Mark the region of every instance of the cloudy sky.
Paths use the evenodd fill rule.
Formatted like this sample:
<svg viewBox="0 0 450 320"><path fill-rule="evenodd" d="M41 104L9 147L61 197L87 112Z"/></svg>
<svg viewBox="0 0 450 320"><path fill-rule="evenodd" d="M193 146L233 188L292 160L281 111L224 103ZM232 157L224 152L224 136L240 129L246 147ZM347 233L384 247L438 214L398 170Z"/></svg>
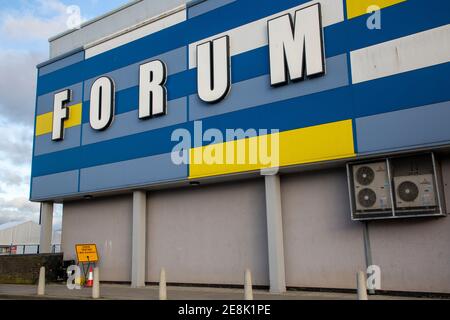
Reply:
<svg viewBox="0 0 450 320"><path fill-rule="evenodd" d="M48 59L48 38L68 29L68 20L73 12L73 5L78 6L83 20L90 19L113 9L129 1L127 0L0 0L0 224L11 221L39 220L39 205L28 201L31 163L36 76L36 65ZM60 229L61 221L61 207L56 207L54 226L56 230Z"/></svg>

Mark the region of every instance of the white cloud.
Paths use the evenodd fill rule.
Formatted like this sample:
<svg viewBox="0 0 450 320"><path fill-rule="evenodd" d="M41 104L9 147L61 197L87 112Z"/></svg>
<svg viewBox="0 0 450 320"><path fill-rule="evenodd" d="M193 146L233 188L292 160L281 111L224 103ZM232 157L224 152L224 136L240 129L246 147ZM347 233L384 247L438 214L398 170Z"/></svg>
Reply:
<svg viewBox="0 0 450 320"><path fill-rule="evenodd" d="M30 173L30 167L32 152L32 138L33 132L32 127L18 124L6 120L0 116L0 135L3 139L0 139L0 186L4 190L8 190L13 193L24 189L26 190Z"/></svg>
<svg viewBox="0 0 450 320"><path fill-rule="evenodd" d="M44 53L34 52L25 52L17 50L1 50L0 55L0 116L9 121L33 126L36 85L36 65L44 60L46 56Z"/></svg>
<svg viewBox="0 0 450 320"><path fill-rule="evenodd" d="M39 210L39 206L28 201L29 186L31 157L31 137L32 127L10 123L0 117L0 134L2 138L0 141L0 223L11 221L18 221L35 220L38 215Z"/></svg>
<svg viewBox="0 0 450 320"><path fill-rule="evenodd" d="M62 14L64 14L66 11L67 6L60 1L58 0L38 0L38 3L41 5L37 7L37 10L40 10L42 14L43 13L50 12L54 12Z"/></svg>
<svg viewBox="0 0 450 320"><path fill-rule="evenodd" d="M36 84L36 65L47 59L48 55L47 39L67 29L67 23L71 13L66 5L60 0L20 0L11 5L0 7L0 153L0 223L11 221L39 220L39 204L28 202L31 164ZM54 230L61 230L62 210L60 205L55 205ZM97 0L90 0L95 4Z"/></svg>
<svg viewBox="0 0 450 320"><path fill-rule="evenodd" d="M0 224L12 221L26 221L31 220L37 222L39 221L39 204L29 202L27 198L23 197L20 197L9 200L0 197Z"/></svg>
<svg viewBox="0 0 450 320"><path fill-rule="evenodd" d="M32 155L32 147L33 129L32 125L18 123L10 117L6 118L0 115L0 135L3 139L0 139L0 162L8 162L14 164L14 166L21 166L26 165L28 168Z"/></svg>
<svg viewBox="0 0 450 320"><path fill-rule="evenodd" d="M0 137L0 201L0 224L10 221L21 221L32 220L38 223L39 217L39 204L28 201L31 165L36 85L36 65L48 57L48 49L46 42L49 37L67 29L66 22L68 17L67 6L58 0L21 0L18 10L0 8ZM61 228L62 211L60 206L56 206L55 211L54 226L56 230Z"/></svg>
<svg viewBox="0 0 450 320"><path fill-rule="evenodd" d="M67 18L62 15L52 19L43 19L29 14L24 16L18 17L14 15L6 15L2 25L1 31L6 38L26 40L34 40L39 39L46 40L51 36L66 29L65 23Z"/></svg>
<svg viewBox="0 0 450 320"><path fill-rule="evenodd" d="M9 10L5 12L0 12L0 37L10 40L23 42L32 40L45 42L49 38L68 29L68 23L69 19L73 13L67 8L71 7L58 0L38 0L32 1L28 0L23 2L20 10ZM81 17L82 22L87 20Z"/></svg>

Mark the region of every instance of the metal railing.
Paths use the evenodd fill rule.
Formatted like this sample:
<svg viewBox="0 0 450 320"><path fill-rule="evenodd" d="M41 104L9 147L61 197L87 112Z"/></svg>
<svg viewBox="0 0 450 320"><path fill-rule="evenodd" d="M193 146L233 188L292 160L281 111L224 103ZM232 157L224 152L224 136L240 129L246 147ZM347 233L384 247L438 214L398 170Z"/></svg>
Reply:
<svg viewBox="0 0 450 320"><path fill-rule="evenodd" d="M39 244L29 244L27 245L18 245L0 246L0 255L15 255L34 254L38 254L39 252ZM51 253L60 253L61 251L61 245L59 244L54 244L51 249Z"/></svg>

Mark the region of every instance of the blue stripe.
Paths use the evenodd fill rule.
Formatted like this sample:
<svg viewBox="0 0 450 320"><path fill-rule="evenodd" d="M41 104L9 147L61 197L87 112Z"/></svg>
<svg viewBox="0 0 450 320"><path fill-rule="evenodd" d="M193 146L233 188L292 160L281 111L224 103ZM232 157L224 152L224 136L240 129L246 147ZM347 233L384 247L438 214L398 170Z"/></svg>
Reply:
<svg viewBox="0 0 450 320"><path fill-rule="evenodd" d="M139 82L139 69L140 65L153 60L161 60L166 64L168 75L172 75L186 70L187 57L186 55L185 46L171 51L136 63L113 71L105 74L102 76L107 76L114 80L115 88L116 92L133 87L138 86ZM90 92L92 84L98 78L92 78L85 81L85 101L90 100Z"/></svg>
<svg viewBox="0 0 450 320"><path fill-rule="evenodd" d="M236 84L228 97L220 103L213 106L202 103L196 95L190 96L191 114L190 120L194 120L248 108L297 97L348 85L347 72L347 61L346 54L328 59L327 64L327 76L290 85L282 88L270 88L268 76L263 76ZM168 110L168 115L149 120L139 120L137 114L138 92L133 89L133 94L127 94L124 98L123 94L118 94L118 106L119 110L111 127L104 131L99 132L91 129L88 121L83 126L83 144L89 144L152 130L166 126L173 125L187 121L185 98L169 101ZM52 152L51 146L56 146L54 151L58 151L57 147L63 144L67 146L59 150L76 146L68 142L52 142L50 138L45 136L48 146L45 152L39 154ZM136 106L133 111L122 113L123 109L119 107L126 103L130 106ZM87 121L89 108L85 103L84 113Z"/></svg>
<svg viewBox="0 0 450 320"><path fill-rule="evenodd" d="M56 91L43 95L39 96L37 99L37 111L36 115L44 114L49 112L53 112L54 94L62 90L56 90ZM82 102L83 96L83 86L82 82L81 82L66 88L72 90L72 99L69 105L77 104Z"/></svg>
<svg viewBox="0 0 450 320"><path fill-rule="evenodd" d="M181 125L173 126L115 139L93 144L84 145L79 147L59 152L38 156L34 158L33 176L38 176L77 169L123 161L171 152L172 148L176 143L171 141L171 137L173 130L180 128L184 128L191 131L189 122Z"/></svg>
<svg viewBox="0 0 450 320"><path fill-rule="evenodd" d="M76 193L78 190L78 170L73 170L75 171L66 172L45 176L32 178L32 188L31 199L35 201L38 200L49 198L57 196L62 196Z"/></svg>
<svg viewBox="0 0 450 320"><path fill-rule="evenodd" d="M171 161L171 153L120 162L101 166L82 169L80 173L80 192L89 192L101 190L107 190L117 188L125 188L129 186L135 187L141 185L146 185L157 182L183 179L187 177L186 164L176 165Z"/></svg>
<svg viewBox="0 0 450 320"><path fill-rule="evenodd" d="M352 86L352 94L354 113L354 118L360 117L425 105L450 100L450 90L448 90L448 85L450 81L450 63L446 63L439 65L375 80L357 84ZM342 107L345 103L339 101L334 105Z"/></svg>
<svg viewBox="0 0 450 320"><path fill-rule="evenodd" d="M64 140L56 142L52 141L52 134L47 134L35 137L35 150L34 155L37 156L41 155L60 151L80 146L81 126L76 126L64 130Z"/></svg>
<svg viewBox="0 0 450 320"><path fill-rule="evenodd" d="M232 62L233 66L233 73L232 77L235 82L241 81L259 75L268 73L268 60L267 47L265 47L234 57ZM196 92L195 70L191 70L184 73L178 74L172 77L169 77L168 83L169 99L176 99L188 94L192 94ZM138 87L133 87L126 91L117 93L117 113L127 112L137 108L138 102ZM88 114L88 106L84 108L83 115L83 122L85 123L89 121ZM137 82L137 74L135 78Z"/></svg>
<svg viewBox="0 0 450 320"><path fill-rule="evenodd" d="M311 0L285 0L281 1L265 0L259 0L256 6L254 0L239 0L228 5L186 21L186 36L190 43L196 42L203 39L249 23L274 14L297 6L310 1Z"/></svg>
<svg viewBox="0 0 450 320"><path fill-rule="evenodd" d="M250 0L240 0L204 15L199 16L145 37L134 41L58 71L40 78L38 85L38 91L40 95L85 79L89 79L122 67L129 65L192 43L213 35L248 23L309 1L310 0L287 0L280 2L268 0L260 0L261 5L255 6ZM224 17L233 17L233 19L224 19Z"/></svg>
<svg viewBox="0 0 450 320"><path fill-rule="evenodd" d="M56 71L84 60L85 55L85 51L81 51L71 55L39 68L39 76L42 76Z"/></svg>
<svg viewBox="0 0 450 320"><path fill-rule="evenodd" d="M449 23L450 1L446 0L432 0L428 1L420 0L409 0L389 7L383 8L381 12L382 26L381 30L371 30L367 28L367 15L360 16L346 21L345 23L336 24L329 27L330 36L339 41L334 42L332 47L326 49L329 54L335 55L335 52L352 51L395 39L441 26ZM325 35L325 43L331 39Z"/></svg>
<svg viewBox="0 0 450 320"><path fill-rule="evenodd" d="M347 77L347 61L346 54L328 59L327 66L327 76L299 83L292 84L283 88L270 88L268 76L263 76L235 84L229 96L220 103L213 106L200 102L196 94L190 97L191 113L190 120L194 120L230 112L300 96L331 89L349 84ZM87 144L138 133L180 123L187 121L186 114L185 98L175 100L169 101L167 116L144 121L138 120L137 109L122 114L123 108L120 108L112 126L108 130L100 132L93 131L88 123L84 123L84 130L87 134L82 143ZM118 108L125 103L129 106L137 106L138 100L138 92L133 89L133 94L127 94L124 98L123 94L118 94ZM183 109L175 109L179 103L183 102Z"/></svg>
<svg viewBox="0 0 450 320"><path fill-rule="evenodd" d="M243 110L218 116L202 119L203 130L214 129L218 129L225 135L227 128L241 128L245 130L250 129L277 129L281 132L299 128L313 126L352 118L353 112L351 104L346 107L337 108L335 102L349 101L351 94L351 87L347 86L327 91L283 101L272 103L266 105Z"/></svg>
<svg viewBox="0 0 450 320"><path fill-rule="evenodd" d="M189 96L190 106L189 120L195 120L244 109L301 96L349 85L348 77L347 62L346 54L338 56L327 59L327 72L326 76L291 84L283 87L275 88L271 87L269 75L262 76L234 84L230 93L224 100L212 106L201 101L196 94Z"/></svg>
<svg viewBox="0 0 450 320"><path fill-rule="evenodd" d="M387 113L356 119L357 132L358 138L358 150L362 153L369 153L430 145L442 143L449 143L450 139L450 127L449 123L450 115L450 101L442 103Z"/></svg>
<svg viewBox="0 0 450 320"><path fill-rule="evenodd" d="M268 47L265 46L234 57L232 59L232 80L233 84L258 77L269 73L268 56ZM169 77L166 86L168 90L168 99L171 100L190 95L196 94L197 90L197 69L191 69L191 70L173 75ZM116 93L116 115L134 110L138 108L139 90L139 86L135 86ZM83 123L89 123L89 100L83 107ZM85 95L85 100L89 99L89 96ZM139 75L135 75L136 82Z"/></svg>
<svg viewBox="0 0 450 320"><path fill-rule="evenodd" d="M89 123L83 124L83 145L90 144L113 139L121 137L149 131L186 122L187 120L187 113L186 98L180 98L180 99L169 101L168 106L168 114L164 116L144 120L140 120L138 116L138 111L136 110L121 114L116 116L110 128L103 131L94 131L91 127Z"/></svg>
<svg viewBox="0 0 450 320"><path fill-rule="evenodd" d="M353 119L366 116L446 101L450 100L450 92L447 87L449 81L450 63L436 66L363 83L344 87L288 100L208 118L203 121L203 128L216 128L225 133L227 128L261 128L287 130L347 119ZM34 158L33 176L38 176L56 172L66 171L75 169L171 152L176 143L171 141L171 132L177 128L184 128L192 132L194 123L190 122L174 126L81 147Z"/></svg>
<svg viewBox="0 0 450 320"><path fill-rule="evenodd" d="M87 60L40 78L37 91L42 94L89 78L93 78L116 69L180 47L212 35L216 34L294 6L307 1L283 1L283 9L275 2L262 1L267 7L250 5L247 1L242 0L231 4L144 38L140 39ZM383 29L375 31L366 28L366 17L360 17L327 27L324 32L327 57L338 55L346 52L440 26L449 22L447 13L450 9L450 2L443 0L436 0L427 3L417 0L410 0L404 3L383 9ZM225 13L234 19L223 19ZM240 21L244 15L246 21ZM239 17L235 16L239 11ZM186 83L180 83L181 87Z"/></svg>
<svg viewBox="0 0 450 320"><path fill-rule="evenodd" d="M232 82L239 86L241 82L250 79L253 81L258 81L260 85L266 87L262 82L267 77L259 79L253 79L270 73L267 64L268 56L267 47L263 47L235 57L231 60L234 67L232 71ZM168 99L173 100L190 95L196 95L197 89L196 69L192 69L169 77L166 85L168 92ZM135 86L116 93L116 114L120 114L138 109L139 93L139 87ZM83 123L89 123L89 112L90 100L83 104ZM305 85L305 89L300 89L299 94L305 94L312 85L308 83L315 83L315 81L308 80L296 86L297 89ZM323 78L326 80L319 80L320 84L330 81L339 81L339 85L344 80L330 79ZM290 91L291 96L297 96L292 93L293 89L281 90L278 87L279 95L283 96L284 91ZM334 64L326 67L331 70L335 69L336 58L334 57L330 60ZM221 106L217 104L210 110L216 110ZM231 93L234 97L236 87L233 86ZM190 97L190 100L198 101L197 97ZM247 71L240 66L248 65ZM246 96L237 94L239 97L244 98ZM343 76L340 72L336 77ZM227 96L226 102L230 104ZM271 83L268 79L266 83ZM238 102L242 104L243 100ZM252 61L251 65L248 61Z"/></svg>
<svg viewBox="0 0 450 320"><path fill-rule="evenodd" d="M191 19L216 9L234 2L238 0L206 0L208 1L203 1L197 2L191 6L188 2L188 10L187 8L188 15L188 19Z"/></svg>
<svg viewBox="0 0 450 320"><path fill-rule="evenodd" d="M450 63L435 66L355 85L348 86L310 95L287 100L209 118L203 119L203 129L217 128L224 133L227 128L256 128L278 129L284 131L347 119L353 119L393 111L411 108L450 100L450 91L446 89L448 85L450 72Z"/></svg>
<svg viewBox="0 0 450 320"><path fill-rule="evenodd" d="M178 73L169 77L167 81L166 86L168 93L168 101L175 100L188 96L190 92L196 91L196 74L195 70L190 70L190 71ZM139 86L135 86L116 93L115 102L116 103L115 110L116 115L132 111L138 109L139 101ZM83 103L83 123L89 123L89 117L90 101ZM85 95L85 98L90 98Z"/></svg>

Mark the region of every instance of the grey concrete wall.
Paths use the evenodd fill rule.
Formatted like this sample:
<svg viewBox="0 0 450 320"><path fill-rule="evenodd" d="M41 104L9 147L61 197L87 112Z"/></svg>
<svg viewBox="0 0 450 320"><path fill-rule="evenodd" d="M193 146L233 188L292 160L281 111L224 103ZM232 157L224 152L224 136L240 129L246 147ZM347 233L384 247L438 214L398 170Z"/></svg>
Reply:
<svg viewBox="0 0 450 320"><path fill-rule="evenodd" d="M450 293L450 217L442 218L421 218L404 220L370 222L369 231L372 249L373 263L381 266L382 278L382 289L387 290L413 291L420 292L441 292ZM446 185L445 190L448 200L450 195L450 189L448 185L450 174L450 160L448 157L442 161L442 173Z"/></svg>
<svg viewBox="0 0 450 320"><path fill-rule="evenodd" d="M267 234L263 178L254 180L178 189L149 192L147 202L147 251L146 282L157 282L161 266L166 268L168 282L211 284L242 284L244 268L251 268L255 285L268 285L269 279L268 271ZM355 288L355 273L365 269L365 263L362 222L351 222L345 168L337 168L318 171L286 175L281 177L281 184L286 272L286 285L296 287L337 288ZM382 290L450 293L450 217L377 221L369 223L369 232L372 249L373 262L382 268ZM102 280L117 281L130 281L131 270L132 220L132 196L128 195L84 201L69 202L64 205L62 244L65 259L75 259L75 243L97 243L101 260ZM450 200L450 156L442 161L446 197Z"/></svg>
<svg viewBox="0 0 450 320"><path fill-rule="evenodd" d="M62 228L62 248L65 260L73 259L76 260L75 245L86 243L96 243L100 258L101 281L131 281L131 259L132 237L132 196L129 195L106 198L64 203L64 210Z"/></svg>
<svg viewBox="0 0 450 320"><path fill-rule="evenodd" d="M369 231L372 250L373 263L381 267L382 290L426 292L443 292L450 293L450 218L423 219L417 219L373 222L369 223Z"/></svg>
<svg viewBox="0 0 450 320"><path fill-rule="evenodd" d="M284 236L286 279L287 286L325 288L355 288L355 275L358 270L365 270L365 261L363 239L363 230L361 222L351 222L345 168L335 169L282 176L281 184Z"/></svg>
<svg viewBox="0 0 450 320"><path fill-rule="evenodd" d="M215 284L243 284L245 268L252 269L254 285L268 285L267 227L265 213L264 179L248 181L196 187L188 189L183 189L152 192L148 193L147 242L147 282L158 282L160 268L165 266L168 282Z"/></svg>

